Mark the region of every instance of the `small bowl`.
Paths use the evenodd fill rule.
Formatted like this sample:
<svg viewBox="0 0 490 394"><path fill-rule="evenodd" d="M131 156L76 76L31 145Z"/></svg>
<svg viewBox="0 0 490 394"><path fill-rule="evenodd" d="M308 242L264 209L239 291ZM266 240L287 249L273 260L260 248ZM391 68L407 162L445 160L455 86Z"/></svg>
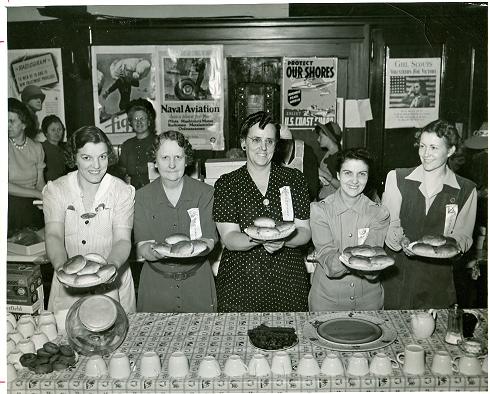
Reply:
<svg viewBox="0 0 490 394"><path fill-rule="evenodd" d="M487 350L483 342L479 339L472 337L468 337L458 341L458 346L462 352L468 355L472 355L479 356L486 354Z"/></svg>

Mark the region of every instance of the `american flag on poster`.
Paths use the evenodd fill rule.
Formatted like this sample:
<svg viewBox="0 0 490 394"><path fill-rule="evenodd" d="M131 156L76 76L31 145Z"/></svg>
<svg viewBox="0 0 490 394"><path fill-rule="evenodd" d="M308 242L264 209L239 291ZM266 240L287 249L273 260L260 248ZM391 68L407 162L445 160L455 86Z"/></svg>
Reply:
<svg viewBox="0 0 490 394"><path fill-rule="evenodd" d="M398 128L421 127L438 118L439 112L440 66L440 58L401 58L399 59L387 59L387 63L385 101L385 128Z"/></svg>

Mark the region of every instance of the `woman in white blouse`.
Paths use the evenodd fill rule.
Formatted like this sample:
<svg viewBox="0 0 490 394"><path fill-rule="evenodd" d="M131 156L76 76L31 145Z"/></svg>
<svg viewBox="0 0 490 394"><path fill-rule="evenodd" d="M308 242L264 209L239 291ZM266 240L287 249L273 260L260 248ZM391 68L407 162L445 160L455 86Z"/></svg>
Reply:
<svg viewBox="0 0 490 394"><path fill-rule="evenodd" d="M118 274L114 282L101 286L85 289L65 288L54 275L50 294L48 309L56 312L69 309L76 300L89 293L101 293L106 294L119 301L126 312L135 312L135 294L133 280L127 260L131 249L131 231L133 223L135 188L106 173L108 166L115 163L116 159L111 143L105 134L95 126L85 126L74 132L67 143L67 167L77 166L77 170L47 184L43 191L43 207L45 219L46 249L49 258L56 272L71 256L97 252L118 268Z"/></svg>

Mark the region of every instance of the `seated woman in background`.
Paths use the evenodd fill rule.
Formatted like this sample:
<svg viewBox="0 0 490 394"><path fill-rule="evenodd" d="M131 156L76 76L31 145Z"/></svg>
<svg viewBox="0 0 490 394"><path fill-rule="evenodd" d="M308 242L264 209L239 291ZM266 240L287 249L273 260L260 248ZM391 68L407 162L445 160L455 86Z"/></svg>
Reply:
<svg viewBox="0 0 490 394"><path fill-rule="evenodd" d="M45 181L55 180L60 177L66 174L66 170L64 152L64 144L63 140L65 131L65 128L60 118L55 115L48 115L43 120L41 126L41 130L47 139L42 144L45 155L46 167L44 171Z"/></svg>
<svg viewBox="0 0 490 394"><path fill-rule="evenodd" d="M17 231L28 227L34 230L44 227L44 222L42 211L33 205L33 200L42 200L42 190L45 184L43 173L45 165L45 157L42 145L29 137L28 133L34 134L35 132L32 120L25 105L16 99L9 98L8 103L8 235L10 236Z"/></svg>
<svg viewBox="0 0 490 394"><path fill-rule="evenodd" d="M131 249L131 233L133 222L135 189L107 173L108 166L115 163L116 159L112 145L106 135L95 126L85 126L74 132L67 142L67 163L70 168L76 166L77 170L48 183L43 191L43 205L45 220L45 239L48 258L56 271L70 258L76 255L85 255L89 253L98 253L118 269L117 277L112 283L88 289L65 288L54 275L50 292L48 309L55 312L69 309L76 300L83 296L96 293L105 294L120 302L126 313L135 312L135 294L132 274L127 260Z"/></svg>
<svg viewBox="0 0 490 394"><path fill-rule="evenodd" d="M312 237L315 248L315 256L318 264L313 275L309 299L310 311L353 310L375 310L383 308L383 289L377 278L377 273L357 271L352 270L343 264L339 259L345 248L360 245L383 246L389 223L389 213L386 208L375 203L362 193L367 183L372 162L369 153L362 147L339 152L338 170L336 175L341 187L337 191L319 202L311 203L311 225Z"/></svg>
<svg viewBox="0 0 490 394"><path fill-rule="evenodd" d="M152 151L155 133L155 111L151 103L145 99L141 98L130 102L127 108L127 114L128 120L136 136L125 141L121 147L121 152L118 165L121 170L126 181L138 189L149 183L148 163L152 161Z"/></svg>
<svg viewBox="0 0 490 394"><path fill-rule="evenodd" d="M460 142L458 131L454 125L444 120L437 120L430 123L415 134L421 165L414 168L401 168L390 171L387 176L382 202L390 212L390 225L385 244L394 251L395 266L383 271L383 284L386 294L385 308L390 309L446 308L457 301L453 275L453 265L457 259L434 259L415 256L407 247L411 242L419 240L425 235L443 235L457 244L463 253L469 250L473 241L472 235L475 222L477 202L477 192L473 182L457 175L448 167L447 162L457 149Z"/></svg>
<svg viewBox="0 0 490 394"><path fill-rule="evenodd" d="M169 131L156 136L154 147L154 161L160 177L136 192L134 231L134 237L137 244L137 255L145 262L141 273L138 291L138 312L216 312L216 292L211 266L205 255L213 249L218 237L215 224L212 219L213 197L213 187L192 178L184 174L186 166L192 164L193 158L192 146L181 132ZM201 239L207 243L207 253L185 259L165 257L159 254L153 247L156 242L160 242L175 234L183 234L192 239Z"/></svg>
<svg viewBox="0 0 490 394"><path fill-rule="evenodd" d="M271 162L279 136L279 132L269 113L261 111L247 116L240 130L241 147L246 152L247 160L246 165L219 178L215 185L215 199L213 214L224 248L217 277L218 312L286 311L306 311L308 307L307 298L310 285L302 253L298 248L310 241L308 188L302 173L298 170L280 166ZM268 217L277 222L285 219L294 221L297 231L287 239L276 241L254 241L243 230L254 223L257 217Z"/></svg>

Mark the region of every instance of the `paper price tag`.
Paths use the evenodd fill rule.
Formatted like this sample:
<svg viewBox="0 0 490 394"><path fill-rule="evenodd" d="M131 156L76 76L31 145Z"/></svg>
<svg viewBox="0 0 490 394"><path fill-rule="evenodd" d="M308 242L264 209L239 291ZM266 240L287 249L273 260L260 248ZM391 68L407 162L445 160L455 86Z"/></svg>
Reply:
<svg viewBox="0 0 490 394"><path fill-rule="evenodd" d="M191 208L187 210L187 211L190 218L190 238L191 240L200 239L202 236L200 221L199 208Z"/></svg>
<svg viewBox="0 0 490 394"><path fill-rule="evenodd" d="M363 245L366 240L369 233L369 228L361 228L359 229L358 230L358 245Z"/></svg>
<svg viewBox="0 0 490 394"><path fill-rule="evenodd" d="M444 236L449 236L454 228L455 223L458 213L458 205L456 204L446 204L446 212L445 219L444 232Z"/></svg>
<svg viewBox="0 0 490 394"><path fill-rule="evenodd" d="M285 186L280 188L280 193L282 213L283 221L294 221L294 213L291 194L290 188L289 186Z"/></svg>

